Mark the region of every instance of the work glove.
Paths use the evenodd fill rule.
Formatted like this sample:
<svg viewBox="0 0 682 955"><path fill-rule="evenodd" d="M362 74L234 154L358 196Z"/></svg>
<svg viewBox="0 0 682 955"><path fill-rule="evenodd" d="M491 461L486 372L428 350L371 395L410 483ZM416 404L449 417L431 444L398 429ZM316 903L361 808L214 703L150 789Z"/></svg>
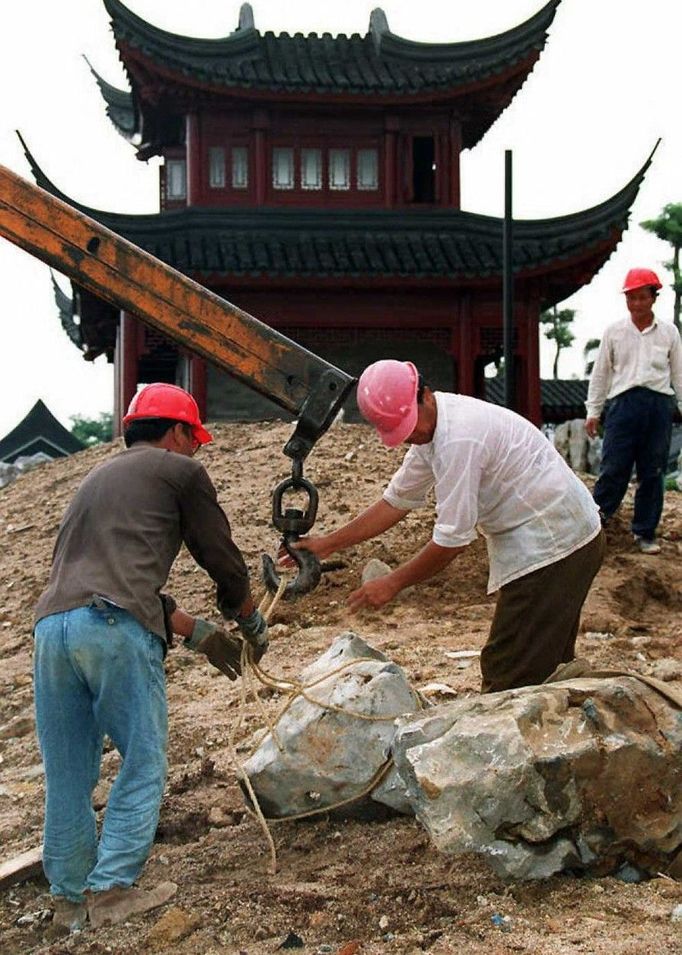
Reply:
<svg viewBox="0 0 682 955"><path fill-rule="evenodd" d="M185 638L184 646L196 652L203 653L212 665L233 681L242 673L240 665L242 642L239 638L229 635L220 627L200 618L196 618L191 636Z"/></svg>
<svg viewBox="0 0 682 955"><path fill-rule="evenodd" d="M235 620L245 641L249 644L251 657L254 662L258 663L268 648L268 642L267 635L268 629L267 622L259 610L256 608L247 616L236 616Z"/></svg>

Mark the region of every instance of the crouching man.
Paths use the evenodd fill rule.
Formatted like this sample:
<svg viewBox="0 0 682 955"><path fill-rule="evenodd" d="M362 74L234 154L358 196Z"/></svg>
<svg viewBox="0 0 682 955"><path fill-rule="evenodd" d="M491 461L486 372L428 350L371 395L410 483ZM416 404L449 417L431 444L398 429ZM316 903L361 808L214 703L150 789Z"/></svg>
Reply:
<svg viewBox="0 0 682 955"><path fill-rule="evenodd" d="M166 902L178 887L167 882L147 892L134 886L152 846L166 777L167 717L164 659L173 630L185 636L186 645L207 655L210 661L233 680L239 673L241 640L204 621L190 617L161 592L182 543L217 585L217 607L225 619L235 619L258 659L267 646L266 623L253 603L247 569L207 472L193 454L212 437L202 425L195 400L180 387L159 383L146 386L134 397L124 421L125 450L96 467L81 483L60 524L48 585L36 605L34 676L37 733L45 767L46 789L43 864L55 902L54 932L77 930L88 918L94 926L117 922ZM121 766L110 793L99 840L91 798L99 776L105 734L120 753Z"/></svg>

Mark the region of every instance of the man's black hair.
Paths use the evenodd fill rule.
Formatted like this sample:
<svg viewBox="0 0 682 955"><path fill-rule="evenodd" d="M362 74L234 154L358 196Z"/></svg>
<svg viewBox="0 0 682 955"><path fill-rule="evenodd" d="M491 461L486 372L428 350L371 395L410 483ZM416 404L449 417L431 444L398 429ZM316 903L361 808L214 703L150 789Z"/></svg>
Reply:
<svg viewBox="0 0 682 955"><path fill-rule="evenodd" d="M188 430L190 426L175 419L165 418L147 418L134 420L126 427L123 435L125 444L128 448L139 442L153 442L160 441L170 429L179 423Z"/></svg>
<svg viewBox="0 0 682 955"><path fill-rule="evenodd" d="M420 404L423 402L424 389L427 387L424 381L422 374L418 373L417 403Z"/></svg>

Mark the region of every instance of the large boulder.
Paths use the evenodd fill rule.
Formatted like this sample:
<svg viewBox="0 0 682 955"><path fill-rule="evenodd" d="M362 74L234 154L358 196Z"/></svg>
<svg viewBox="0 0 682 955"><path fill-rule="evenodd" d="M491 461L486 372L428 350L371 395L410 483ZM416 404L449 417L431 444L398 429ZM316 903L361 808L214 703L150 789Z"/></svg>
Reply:
<svg viewBox="0 0 682 955"><path fill-rule="evenodd" d="M474 852L483 856L501 877L536 880L566 870L603 874L616 871L626 863L651 874L667 868L682 844L682 716L674 701L633 676L614 676L607 679L584 678L502 692L445 704L417 717L401 718L393 747L395 763L407 786L407 794L416 814L438 848L449 853Z"/></svg>
<svg viewBox="0 0 682 955"><path fill-rule="evenodd" d="M351 800L343 809L358 815L375 815L381 806L400 812L411 812L402 781L390 761L390 749L396 729L395 716L417 711L424 705L416 692L411 689L402 669L351 631L338 637L329 649L300 675L300 683L307 688L304 695L297 695L274 726L275 740L269 732L244 767L262 810L268 817L286 817L316 810L321 811Z"/></svg>

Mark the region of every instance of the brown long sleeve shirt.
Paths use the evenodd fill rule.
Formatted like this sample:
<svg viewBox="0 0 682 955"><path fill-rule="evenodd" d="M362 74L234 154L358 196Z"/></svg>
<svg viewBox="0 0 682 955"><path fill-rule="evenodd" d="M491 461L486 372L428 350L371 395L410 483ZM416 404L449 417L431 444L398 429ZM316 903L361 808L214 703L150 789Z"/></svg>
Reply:
<svg viewBox="0 0 682 955"><path fill-rule="evenodd" d="M234 616L249 594L248 572L241 553L232 539L228 519L218 503L216 491L204 467L194 459L141 442L96 467L80 485L61 522L54 550L50 579L36 606L36 621L51 614L87 605L96 594L129 611L146 628L166 640L161 592L183 541L198 564L207 571L217 586L217 606L226 618Z"/></svg>

